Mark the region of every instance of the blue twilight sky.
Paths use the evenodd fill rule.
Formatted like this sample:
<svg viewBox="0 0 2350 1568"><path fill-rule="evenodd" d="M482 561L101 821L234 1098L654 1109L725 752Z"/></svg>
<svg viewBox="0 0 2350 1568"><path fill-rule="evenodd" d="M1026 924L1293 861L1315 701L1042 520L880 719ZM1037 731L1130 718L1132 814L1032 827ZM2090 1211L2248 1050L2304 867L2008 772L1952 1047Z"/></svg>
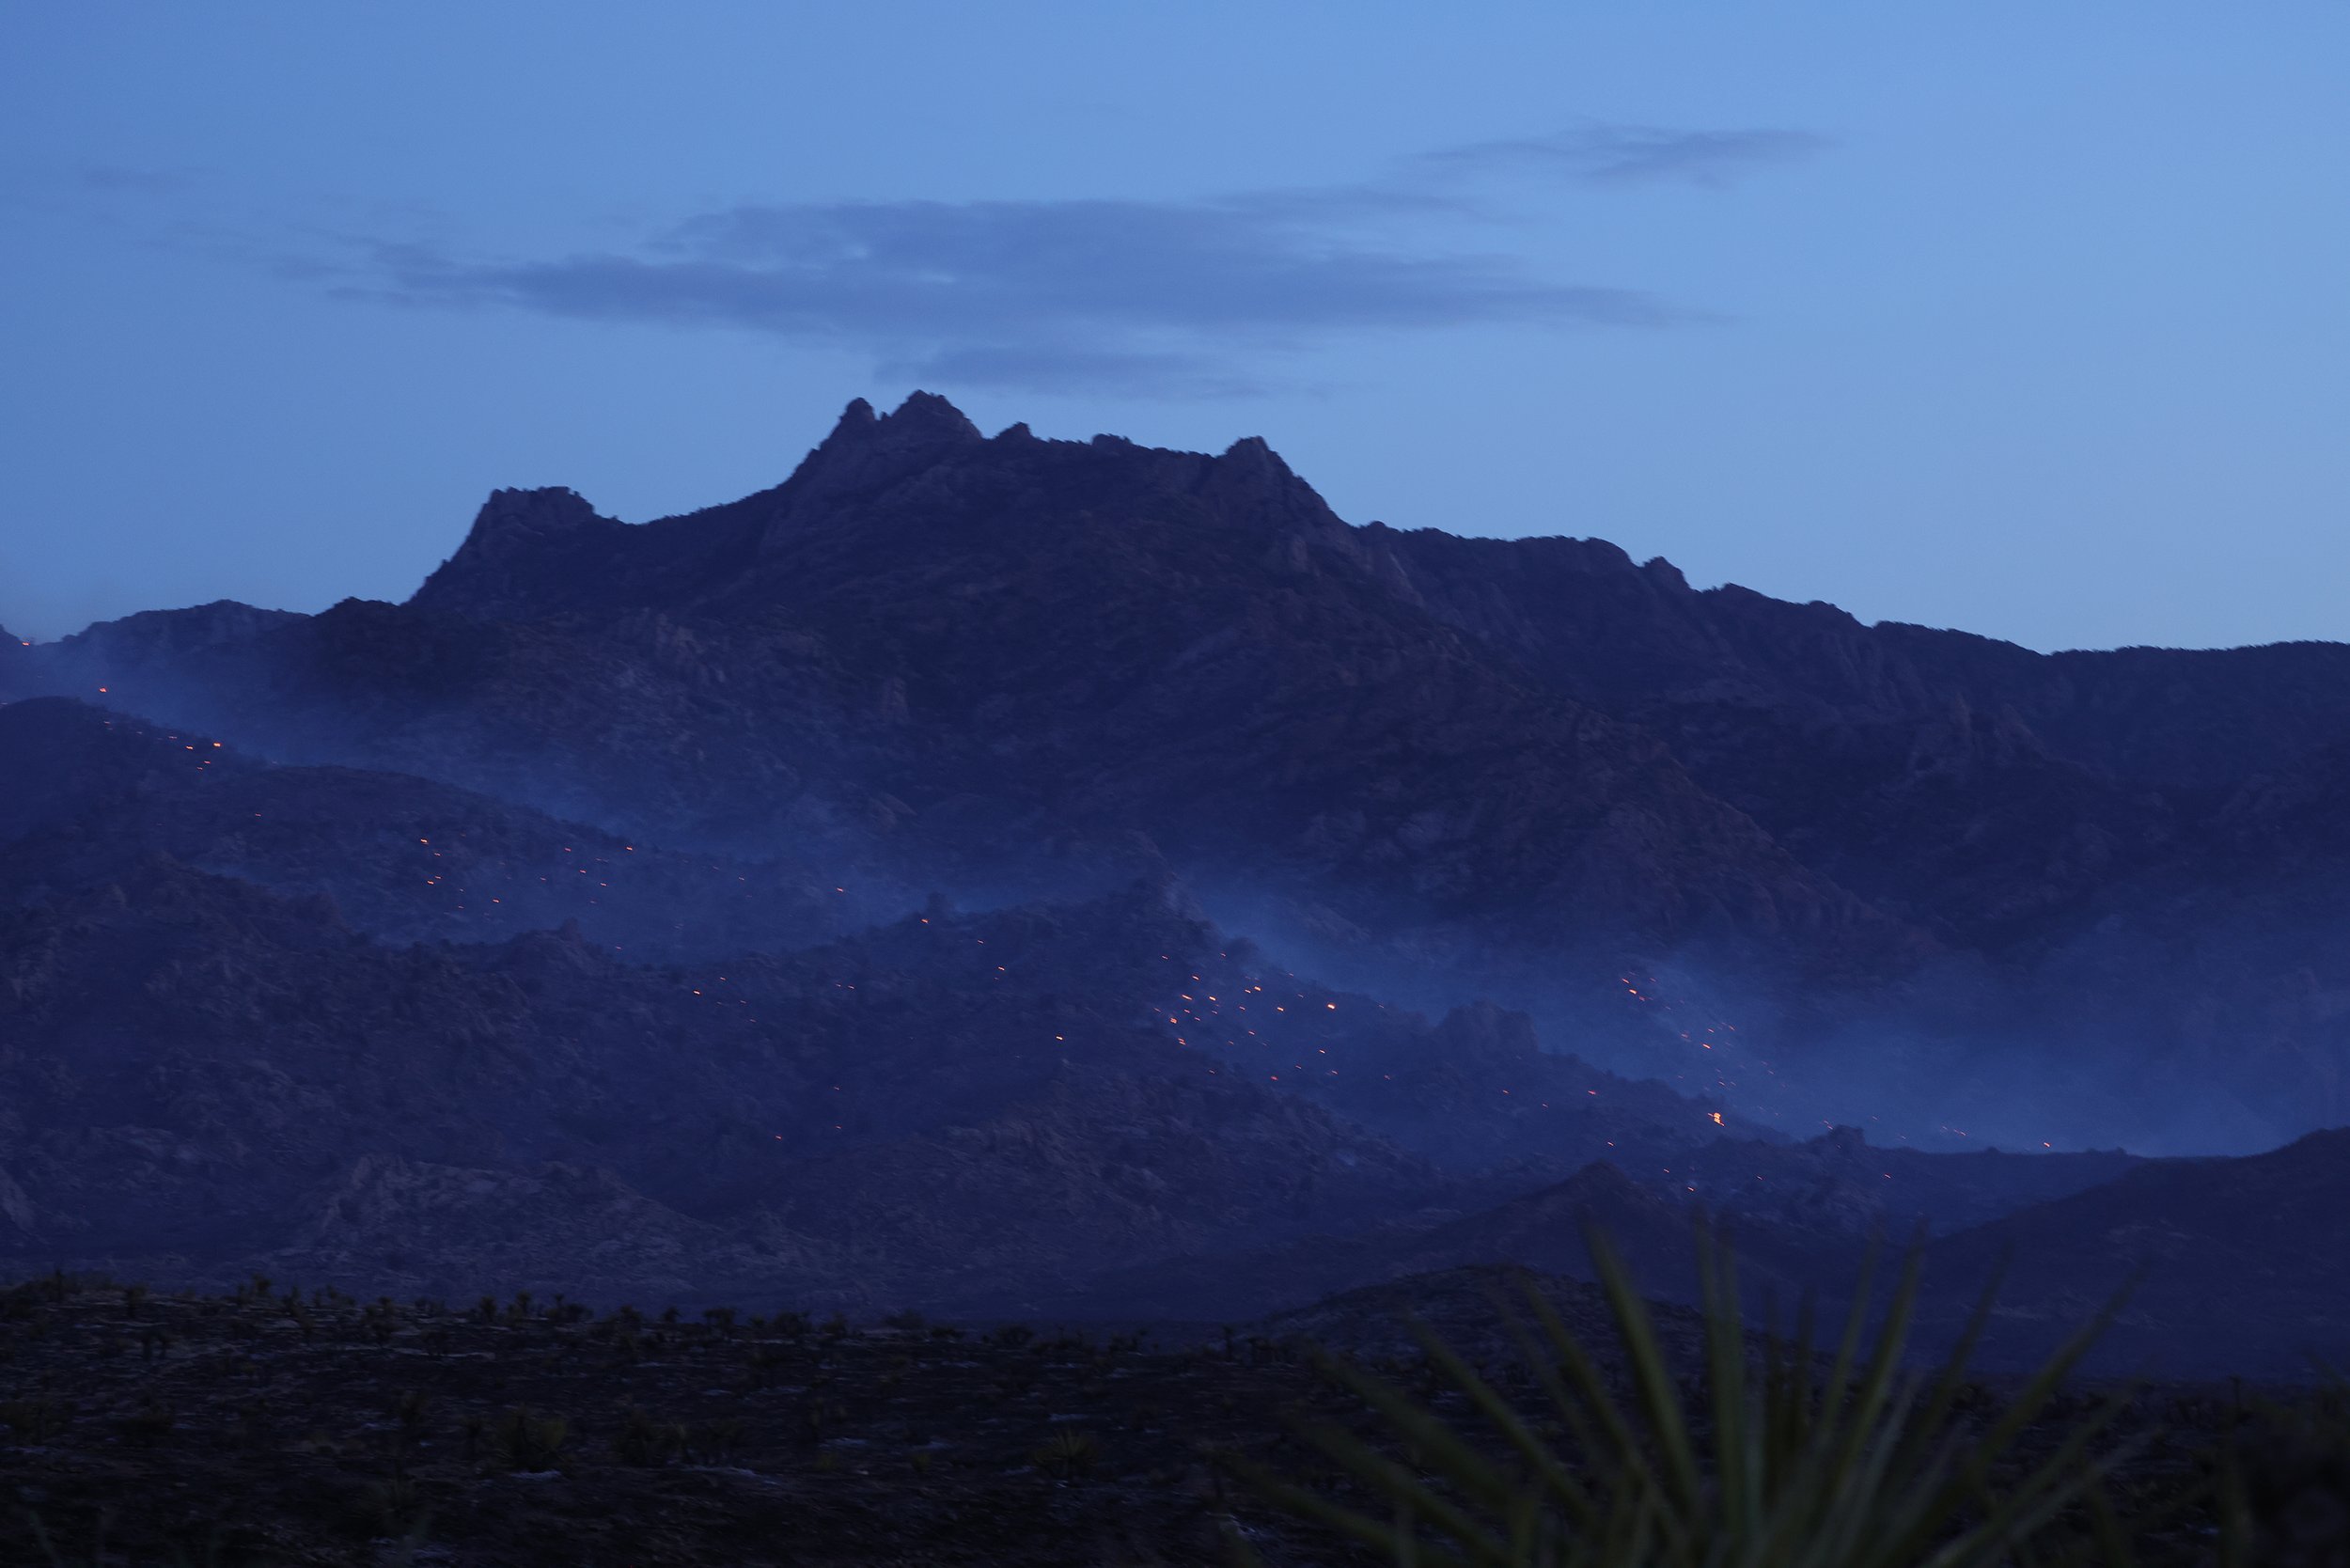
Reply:
<svg viewBox="0 0 2350 1568"><path fill-rule="evenodd" d="M943 391L982 423L1214 449L1262 433L1350 519L1487 534L1595 534L1716 582L2054 647L2350 636L2350 6L2292 3L1546 4L78 4L0 10L0 624L45 637L100 617L225 596L310 610L347 595L400 598L453 546L489 488L563 482L632 521L730 498L782 477L850 397Z"/></svg>

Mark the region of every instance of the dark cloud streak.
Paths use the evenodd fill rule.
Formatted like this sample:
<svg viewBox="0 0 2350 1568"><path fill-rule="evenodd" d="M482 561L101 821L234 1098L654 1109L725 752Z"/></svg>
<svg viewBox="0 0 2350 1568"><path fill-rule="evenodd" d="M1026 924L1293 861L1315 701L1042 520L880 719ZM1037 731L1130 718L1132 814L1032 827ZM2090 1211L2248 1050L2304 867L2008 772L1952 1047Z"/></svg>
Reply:
<svg viewBox="0 0 2350 1568"><path fill-rule="evenodd" d="M1211 396L1259 391L1262 384L1234 365L1358 333L1497 325L1659 327L1696 318L1636 289L1543 280L1509 257L1438 252L1418 243L1432 216L1466 211L1454 195L1428 189L1428 177L1559 167L1595 183L1667 179L1716 183L1731 172L1794 155L1807 138L1782 132L1685 133L1594 126L1551 138L1480 144L1417 159L1397 182L1183 202L1100 199L950 202L888 201L736 206L694 217L634 253L601 252L553 259L480 260L421 245L377 245L354 292L410 304L501 307L577 320L721 327L873 354L885 368L953 384L1045 390L1116 389Z"/></svg>

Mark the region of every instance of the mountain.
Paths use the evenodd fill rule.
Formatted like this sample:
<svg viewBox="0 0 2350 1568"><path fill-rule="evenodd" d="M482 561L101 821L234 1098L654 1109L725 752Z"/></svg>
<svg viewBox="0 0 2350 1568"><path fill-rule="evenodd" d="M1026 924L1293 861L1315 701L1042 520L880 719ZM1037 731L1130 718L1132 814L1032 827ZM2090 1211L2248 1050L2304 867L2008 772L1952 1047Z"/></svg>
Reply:
<svg viewBox="0 0 2350 1568"><path fill-rule="evenodd" d="M1665 1090L1533 1051L1524 1020L1470 1009L1437 1025L1266 967L1188 910L1176 888L1141 885L1095 902L955 915L945 907L803 951L663 964L585 941L579 923L490 942L384 942L352 928L327 893L290 895L150 850L0 913L0 1258L218 1278L247 1270L451 1294L524 1285L616 1296L747 1291L862 1305L1035 1301L1154 1258L1261 1247L1302 1232L1353 1229L1433 1203L1473 1203L1538 1183L1606 1149L1669 1150L1716 1129L1706 1111ZM93 715L78 727L133 755L173 738ZM1323 1081L1262 1070L1266 1055L1312 1058ZM1252 1042L1244 996L1263 1012ZM203 787L235 789L233 768Z"/></svg>
<svg viewBox="0 0 2350 1568"><path fill-rule="evenodd" d="M1687 1304L1702 1300L1695 1241L1701 1226L1732 1249L1750 1303L1787 1310L1809 1294L1839 1299L1851 1289L1871 1252L1897 1256L1909 1247L2105 1184L2148 1163L2125 1154L1945 1154L1869 1146L1855 1128L1838 1128L1801 1146L1725 1137L1680 1143L1659 1138L1610 1140L1589 1164L1559 1180L1454 1207L1433 1204L1344 1235L1314 1234L1244 1253L1151 1262L1103 1274L1078 1295L1047 1303L1051 1311L1076 1317L1115 1315L1115 1303L1150 1299L1169 1316L1214 1323L1305 1310L1319 1298L1422 1276L1506 1265L1584 1281L1596 1277L1584 1239L1591 1228L1603 1232L1647 1296ZM1958 1332L1958 1320L1943 1314L1929 1342L1942 1344ZM1958 1287L1972 1276L1936 1269L1932 1283Z"/></svg>
<svg viewBox="0 0 2350 1568"><path fill-rule="evenodd" d="M1859 1090L1832 1111L1883 1110L1916 1126L1919 1081L1946 1084L1935 1120L2020 1138L2029 1131L2202 1149L2257 1147L2291 1132L2350 1121L2341 1017L2345 801L2335 786L2350 722L2350 647L2311 643L2213 651L2139 649L2046 655L1961 633L1859 621L1830 605L1783 604L1733 586L1697 591L1667 562L1639 565L1597 540L1495 541L1367 528L1430 607L1569 692L1665 739L1697 782L1751 817L1809 868L1931 936L1937 949L1890 989L1810 996L1793 1023L1814 1042L1807 1083L1857 1076ZM2135 1097L2132 1115L2097 1122L2060 1107ZM2001 1101L2054 1114L2002 1119Z"/></svg>
<svg viewBox="0 0 2350 1568"><path fill-rule="evenodd" d="M946 902L809 947L679 958L681 949L765 921L788 936L801 903L746 897L733 870L621 843L446 786L398 776L265 763L191 733L46 698L0 708L0 734L50 764L0 777L0 1258L27 1272L63 1263L164 1278L280 1278L458 1297L518 1288L606 1300L737 1296L1001 1315L1180 1310L1185 1279L1219 1282L1199 1314L1229 1317L1307 1300L1330 1287L1516 1251L1567 1268L1576 1214L1594 1201L1666 1294L1687 1294L1683 1176L1728 1159L1810 1174L1817 1156L1732 1137L1720 1111L1542 1048L1527 1017L1478 1004L1435 1020L1299 977L1214 928L1163 878L1089 901L958 914ZM2007 1207L2065 1189L2069 1156L2019 1159ZM518 888L517 912L463 910L446 880ZM587 922L653 927L642 944L589 942ZM1920 1171L1984 1158L1894 1152ZM1839 1237L1876 1218L1846 1204ZM1644 1186L1595 1160L1650 1172Z"/></svg>
<svg viewBox="0 0 2350 1568"><path fill-rule="evenodd" d="M2013 1241L2025 1294L1997 1341L2018 1355L2156 1227L2233 1247L2232 1310L2323 1318L2326 1275L2279 1260L2304 1215L2350 1209L2350 1176L2318 1141L2237 1162L2139 1158L2264 1150L2350 1116L2350 649L2054 653L1712 588L1594 540L1491 541L1344 523L1259 439L1214 455L980 431L944 400L919 393L885 416L859 401L781 484L722 507L631 525L566 490L501 491L407 604L347 601L311 617L223 604L129 617L50 644L1 638L0 1259L215 1279L254 1268L368 1292L760 1299L997 1314L1251 1316L1412 1276L1510 1263L1576 1275L1582 1218L1602 1218L1660 1295L1687 1295L1686 1234L1700 1212L1729 1226L1752 1280L1781 1294L1840 1290L1872 1239L1930 1235L1935 1277L1967 1278ZM2218 1333L2175 1269L2151 1294L2143 1342Z"/></svg>
<svg viewBox="0 0 2350 1568"><path fill-rule="evenodd" d="M946 400L919 393L885 416L859 401L784 483L736 502L638 526L605 517L571 491L501 491L407 604L348 602L308 618L220 604L129 618L0 661L0 691L81 696L280 761L422 777L683 855L779 864L894 897L933 886L979 901L1084 895L1172 870L1221 917L1336 981L1437 1010L1490 996L1589 1057L1716 1094L1787 1127L1877 1116L1913 1137L2246 1150L2350 1117L2350 964L2342 955L2346 814L2327 783L2350 733L2350 651L2336 645L2056 654L1714 588L1592 540L1494 541L1344 524L1260 440L1213 455L979 431Z"/></svg>
<svg viewBox="0 0 2350 1568"><path fill-rule="evenodd" d="M1149 1263L1106 1275L1093 1283L1091 1294L1051 1303L1052 1310L1070 1317L1105 1316L1111 1300L1154 1300L1167 1316L1207 1322L1232 1321L1310 1311L1317 1301L1427 1276L1496 1267L1530 1269L1546 1276L1590 1281L1595 1275L1585 1239L1588 1229L1603 1231L1647 1296L1684 1303L1700 1300L1696 1244L1700 1212L1601 1159L1558 1183L1467 1210L1425 1209L1345 1236L1319 1235L1233 1255ZM1857 1238L1824 1238L1790 1247L1788 1238L1765 1223L1741 1227L1738 1256L1748 1281L1785 1302L1824 1279L1842 1287L1866 1244Z"/></svg>
<svg viewBox="0 0 2350 1568"><path fill-rule="evenodd" d="M1261 442L1214 457L978 432L941 400L918 396L885 419L856 404L789 482L744 501L636 529L603 518L569 492L500 493L459 549L406 606L346 604L300 624L258 625L241 641L112 627L68 643L54 664L269 754L413 771L695 845L894 843L918 863L983 877L1019 873L1042 846L1144 836L1203 886L1261 886L1376 937L1462 948L1532 927L1594 974L1619 965L1627 945L1747 936L1786 965L1882 963L1908 939L1849 896L1809 874L1746 818L1702 792L1657 742L1485 657L1461 634L1399 597L1375 558Z"/></svg>
<svg viewBox="0 0 2350 1568"><path fill-rule="evenodd" d="M2350 1132L2338 1129L2259 1156L2137 1162L2122 1175L1939 1235L1923 1247L1912 1346L1926 1358L1948 1354L1991 1284L1998 1288L1972 1364L1991 1372L2035 1369L2107 1308L2116 1309L2085 1363L2095 1376L2186 1382L2238 1378L2289 1385L2350 1365L2350 1220L2339 1196L2350 1188ZM1587 1223L1606 1231L1644 1292L1684 1305L1700 1299L1689 1241L1690 1213L1598 1165L1569 1182L1390 1242L1322 1252L1317 1295L1273 1302L1263 1331L1313 1338L1370 1355L1409 1354L1407 1310L1435 1324L1449 1341L1507 1356L1492 1295L1518 1304L1529 1280L1574 1324L1590 1324L1600 1309L1579 1234ZM1867 1251L1867 1233L1841 1226L1807 1227L1750 1213L1731 1215L1721 1233L1732 1245L1748 1309L1787 1327L1793 1304L1810 1292L1829 1322L1840 1320ZM1936 1155L1874 1149L1869 1158L1923 1181L1982 1179ZM1228 1268L1222 1305L1269 1300L1262 1279ZM2038 1156L1964 1156L2012 1166L2024 1181L2067 1180ZM1847 1130L1811 1151L1835 1161L1866 1150ZM1879 1258L1879 1303L1896 1253Z"/></svg>
<svg viewBox="0 0 2350 1568"><path fill-rule="evenodd" d="M632 964L571 934L540 933L495 945L384 947L348 930L322 899L287 899L154 857L120 882L0 917L0 1115L19 1258L170 1258L202 1270L327 1241L309 1215L341 1215L331 1243L382 1271L409 1272L410 1230L459 1252L468 1283L487 1269L527 1268L547 1236L502 1195L516 1180L599 1184L655 1226L722 1237L769 1286L884 1296L903 1278L852 1261L864 1237L854 1206L885 1181L858 1164L885 1160L895 1175L973 1168L1013 1188L1042 1157L1056 1187L1028 1223L1062 1257L1136 1247L1167 1227L1194 1246L1227 1230L1277 1229L1438 1183L1434 1171L1300 1104L1165 1051L1112 987L1095 991L1114 1011L962 970L901 979L859 953L748 961L706 973ZM988 945L1024 964L999 925L939 922L934 944ZM473 1191L474 1226L502 1224L521 1256L455 1245ZM548 1263L614 1284L610 1247ZM1166 1136L1206 1150L1187 1164L1153 1152ZM723 1277L723 1248L694 1265ZM990 1236L1001 1261L1018 1226Z"/></svg>
<svg viewBox="0 0 2350 1568"><path fill-rule="evenodd" d="M2099 1345L2098 1363L2109 1372L2184 1377L2307 1378L2316 1363L2350 1367L2350 1210L2340 1200L2350 1188L2350 1129L2312 1134L2280 1150L2243 1159L2155 1161L2105 1184L2023 1209L1936 1242L1927 1255L1928 1277L1941 1281L1941 1305L1929 1321L1954 1324L1967 1286L1998 1271L2002 1289L1985 1344L1990 1354L2013 1362L2042 1355L2118 1298L2121 1309Z"/></svg>

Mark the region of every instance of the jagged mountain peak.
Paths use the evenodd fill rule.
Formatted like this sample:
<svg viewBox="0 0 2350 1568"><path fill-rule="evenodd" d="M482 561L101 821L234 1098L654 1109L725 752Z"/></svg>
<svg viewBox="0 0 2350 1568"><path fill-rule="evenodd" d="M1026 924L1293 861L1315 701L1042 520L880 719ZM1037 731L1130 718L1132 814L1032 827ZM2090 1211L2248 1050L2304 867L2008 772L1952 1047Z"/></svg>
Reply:
<svg viewBox="0 0 2350 1568"><path fill-rule="evenodd" d="M1091 507L1170 492L1199 496L1227 518L1256 516L1325 535L1346 531L1321 498L1259 435L1241 438L1218 455L1149 447L1117 434L1097 434L1088 441L1041 440L1026 422L1014 423L991 441L947 398L917 389L888 415L878 415L865 399L853 400L828 435L779 490L764 548L839 510L892 501L898 486L912 483L920 491L912 500L923 507L1013 488L1033 498L1082 488Z"/></svg>
<svg viewBox="0 0 2350 1568"><path fill-rule="evenodd" d="M1688 582L1670 565L1590 539L1494 540L1342 523L1261 436L1213 453L979 430L946 398L916 392L885 415L859 399L786 482L725 505L637 525L606 518L567 489L499 491L456 557L407 605L347 604L295 625L235 605L133 619L56 648L0 650L0 691L95 693L290 760L353 761L519 796L560 814L728 845L789 841L986 869L1044 842L1120 865L1130 832L1202 886L1274 885L1313 941L1475 968L1479 989L1531 1002L1571 984L1559 1010L1615 1005L1606 977L1688 949L1791 1016L1965 953L2036 964L2123 918L2130 955L2032 985L2032 1026L2080 1056L2107 1036L2163 1028L2176 1073L2216 1056L2218 1029L2271 1040L2307 1090L2243 1108L2244 1126L2340 1118L2338 959L2299 923L2238 902L2207 965L2142 956L2217 886L2204 814L2260 774L2275 808L2229 818L2230 888L2333 886L2305 852L2346 841L2280 815L2296 798L2331 812L2323 749L2350 737L2350 647L2053 655ZM2022 984L1950 976L1950 998L1916 1006L2000 1030ZM2161 999L2209 986L2203 1012Z"/></svg>
<svg viewBox="0 0 2350 1568"><path fill-rule="evenodd" d="M590 502L567 486L505 487L494 490L477 516L475 527L506 527L533 523L540 525L580 522L597 515Z"/></svg>
<svg viewBox="0 0 2350 1568"><path fill-rule="evenodd" d="M877 444L899 447L979 444L986 439L968 417L946 397L916 389L889 413L882 416L866 398L854 398L845 406L829 435L811 458Z"/></svg>
<svg viewBox="0 0 2350 1568"><path fill-rule="evenodd" d="M526 548L542 539L613 519L603 519L588 500L568 487L502 488L494 491L479 509L464 545L478 552L509 553Z"/></svg>
<svg viewBox="0 0 2350 1568"><path fill-rule="evenodd" d="M957 406L945 397L917 389L907 396L896 410L879 421L878 428L904 437L916 434L964 441L984 440L979 431Z"/></svg>
<svg viewBox="0 0 2350 1568"><path fill-rule="evenodd" d="M888 415L879 415L864 398L851 400L826 438L811 451L778 492L778 521L871 494L967 448L986 448L988 440L961 410L942 396L916 389Z"/></svg>
<svg viewBox="0 0 2350 1568"><path fill-rule="evenodd" d="M578 610L765 611L805 572L809 550L830 562L875 549L902 563L997 541L1007 548L1036 549L1038 534L1140 522L1179 532L1159 541L1186 548L1205 531L1220 532L1254 561L1271 541L1280 558L1302 567L1310 546L1365 563L1352 531L1261 436L1246 436L1217 454L1152 447L1112 434L1083 441L1041 439L1020 423L990 439L947 398L918 389L885 415L862 398L850 400L829 432L781 484L736 501L640 525L607 518L569 488L499 489L485 503L459 550L428 579L411 603L476 619L524 619Z"/></svg>
<svg viewBox="0 0 2350 1568"><path fill-rule="evenodd" d="M461 607L478 614L523 614L546 602L550 586L568 587L578 578L582 557L609 551L629 526L599 513L588 500L566 486L495 489L482 505L459 549L428 577L412 601L428 608ZM561 563L571 569L554 586L547 582L549 563Z"/></svg>

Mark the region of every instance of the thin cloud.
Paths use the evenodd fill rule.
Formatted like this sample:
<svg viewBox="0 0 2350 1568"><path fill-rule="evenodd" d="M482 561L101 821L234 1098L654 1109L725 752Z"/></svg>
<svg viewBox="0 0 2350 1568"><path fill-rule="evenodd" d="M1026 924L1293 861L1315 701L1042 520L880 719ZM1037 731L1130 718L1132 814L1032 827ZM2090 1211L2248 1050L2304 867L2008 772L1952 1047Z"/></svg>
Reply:
<svg viewBox="0 0 2350 1568"><path fill-rule="evenodd" d="M1689 131L1646 126L1590 123L1541 137L1488 141L1440 150L1416 161L1420 166L1455 173L1528 169L1552 172L1593 185L1679 182L1718 187L1767 168L1810 159L1834 147L1832 139L1811 133L1782 129Z"/></svg>
<svg viewBox="0 0 2350 1568"><path fill-rule="evenodd" d="M1411 180L1199 200L883 201L741 205L697 215L641 247L536 259L484 259L432 246L376 243L348 292L411 305L504 308L584 321L706 326L869 353L884 368L947 383L1057 391L1108 389L1229 397L1267 389L1254 368L1272 356L1361 334L1487 326L1657 328L1703 318L1637 289L1543 278L1514 258L1433 247L1424 239L1446 217L1466 219L1467 204L1428 185L1428 176L1560 165L1593 182L1667 178L1716 182L1732 169L1792 155L1775 132L1694 133L1598 126L1546 138L1460 148L1416 161Z"/></svg>
<svg viewBox="0 0 2350 1568"><path fill-rule="evenodd" d="M580 320L732 327L808 343L867 350L892 365L955 372L965 384L1055 389L1135 386L1207 395L1254 389L1256 382L1230 369L1236 355L1294 350L1349 333L1499 324L1660 326L1682 314L1640 290L1545 282L1503 258L1408 254L1258 204L1073 201L846 203L739 207L693 218L638 254L591 253L547 260L475 260L419 246L378 246L368 293L407 303L501 306Z"/></svg>

